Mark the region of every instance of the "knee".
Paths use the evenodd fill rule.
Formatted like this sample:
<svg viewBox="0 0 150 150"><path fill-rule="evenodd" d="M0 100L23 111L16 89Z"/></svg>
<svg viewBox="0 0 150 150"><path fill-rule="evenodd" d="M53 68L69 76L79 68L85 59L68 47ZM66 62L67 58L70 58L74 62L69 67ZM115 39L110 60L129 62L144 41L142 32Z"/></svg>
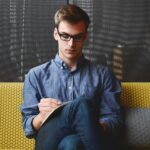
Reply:
<svg viewBox="0 0 150 150"><path fill-rule="evenodd" d="M85 107L86 109L91 108L92 104L93 106L92 101L93 103L92 99L89 99L85 97L80 97L76 99L75 98L74 102L77 102L79 108L80 107Z"/></svg>
<svg viewBox="0 0 150 150"><path fill-rule="evenodd" d="M95 108L93 104L94 104L92 100L87 98L81 98L79 104L79 108L82 112L84 116L84 113L88 113L93 111L94 109L95 111Z"/></svg>
<svg viewBox="0 0 150 150"><path fill-rule="evenodd" d="M86 99L81 99L80 102L80 104L78 108L78 116L80 116L83 120L83 118L87 118L88 119L89 118L91 120L95 119L98 120L99 119L99 115L97 114L99 114L98 105L96 106L94 102L93 103L92 99L88 99L84 98Z"/></svg>
<svg viewBox="0 0 150 150"><path fill-rule="evenodd" d="M81 141L79 137L76 135L68 135L70 136L66 136L60 143L58 147L58 150L83 150L83 146Z"/></svg>

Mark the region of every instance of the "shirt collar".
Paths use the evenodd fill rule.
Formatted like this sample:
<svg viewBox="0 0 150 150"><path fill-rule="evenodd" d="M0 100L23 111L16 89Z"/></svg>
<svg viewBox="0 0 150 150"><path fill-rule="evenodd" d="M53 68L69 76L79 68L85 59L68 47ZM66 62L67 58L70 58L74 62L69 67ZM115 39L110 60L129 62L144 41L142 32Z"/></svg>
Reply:
<svg viewBox="0 0 150 150"><path fill-rule="evenodd" d="M54 59L55 64L62 69L68 69L68 68L64 61L60 58L58 54L57 53ZM82 55L79 60L77 65L77 69L83 65L85 61L84 55Z"/></svg>

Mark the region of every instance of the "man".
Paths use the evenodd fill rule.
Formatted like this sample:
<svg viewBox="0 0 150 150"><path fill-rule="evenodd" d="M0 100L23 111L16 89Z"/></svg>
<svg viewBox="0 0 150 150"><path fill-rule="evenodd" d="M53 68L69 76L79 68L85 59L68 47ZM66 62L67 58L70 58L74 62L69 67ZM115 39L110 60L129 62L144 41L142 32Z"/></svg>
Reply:
<svg viewBox="0 0 150 150"><path fill-rule="evenodd" d="M87 35L87 31L90 21L88 15L80 8L74 5L67 5L58 10L55 15L55 22L54 37L58 44L58 53L54 59L44 64L31 69L26 76L24 84L24 101L21 108L23 119L23 127L27 137L34 137L36 141L35 148L37 150L105 150L110 148L106 146L111 144L110 149L112 150L113 137L117 136L118 128L122 125L121 110L118 100L118 97L121 91L120 84L109 70L103 66L94 64L84 58L82 51ZM59 111L54 114L42 125L43 121L47 117L48 113L59 107L64 101L71 101L67 105L63 106Z"/></svg>

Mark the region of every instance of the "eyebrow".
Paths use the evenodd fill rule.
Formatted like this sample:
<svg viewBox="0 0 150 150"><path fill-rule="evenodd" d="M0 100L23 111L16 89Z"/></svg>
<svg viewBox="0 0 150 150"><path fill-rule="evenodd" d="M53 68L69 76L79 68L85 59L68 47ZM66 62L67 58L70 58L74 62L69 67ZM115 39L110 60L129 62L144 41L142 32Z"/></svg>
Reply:
<svg viewBox="0 0 150 150"><path fill-rule="evenodd" d="M87 32L81 32L77 34L74 34L74 35L64 32L59 32L58 30L58 33L63 34L65 34L73 36L82 35L86 33Z"/></svg>

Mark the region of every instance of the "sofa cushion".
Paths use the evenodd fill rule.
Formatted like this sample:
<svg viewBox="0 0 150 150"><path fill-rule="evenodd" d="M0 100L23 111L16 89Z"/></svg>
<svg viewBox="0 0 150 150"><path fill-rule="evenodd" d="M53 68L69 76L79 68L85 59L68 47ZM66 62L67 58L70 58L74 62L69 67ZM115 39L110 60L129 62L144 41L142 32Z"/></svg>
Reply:
<svg viewBox="0 0 150 150"><path fill-rule="evenodd" d="M148 148L150 149L150 116L150 108L126 108L125 113L125 131L125 137L127 145L131 147L144 148Z"/></svg>

